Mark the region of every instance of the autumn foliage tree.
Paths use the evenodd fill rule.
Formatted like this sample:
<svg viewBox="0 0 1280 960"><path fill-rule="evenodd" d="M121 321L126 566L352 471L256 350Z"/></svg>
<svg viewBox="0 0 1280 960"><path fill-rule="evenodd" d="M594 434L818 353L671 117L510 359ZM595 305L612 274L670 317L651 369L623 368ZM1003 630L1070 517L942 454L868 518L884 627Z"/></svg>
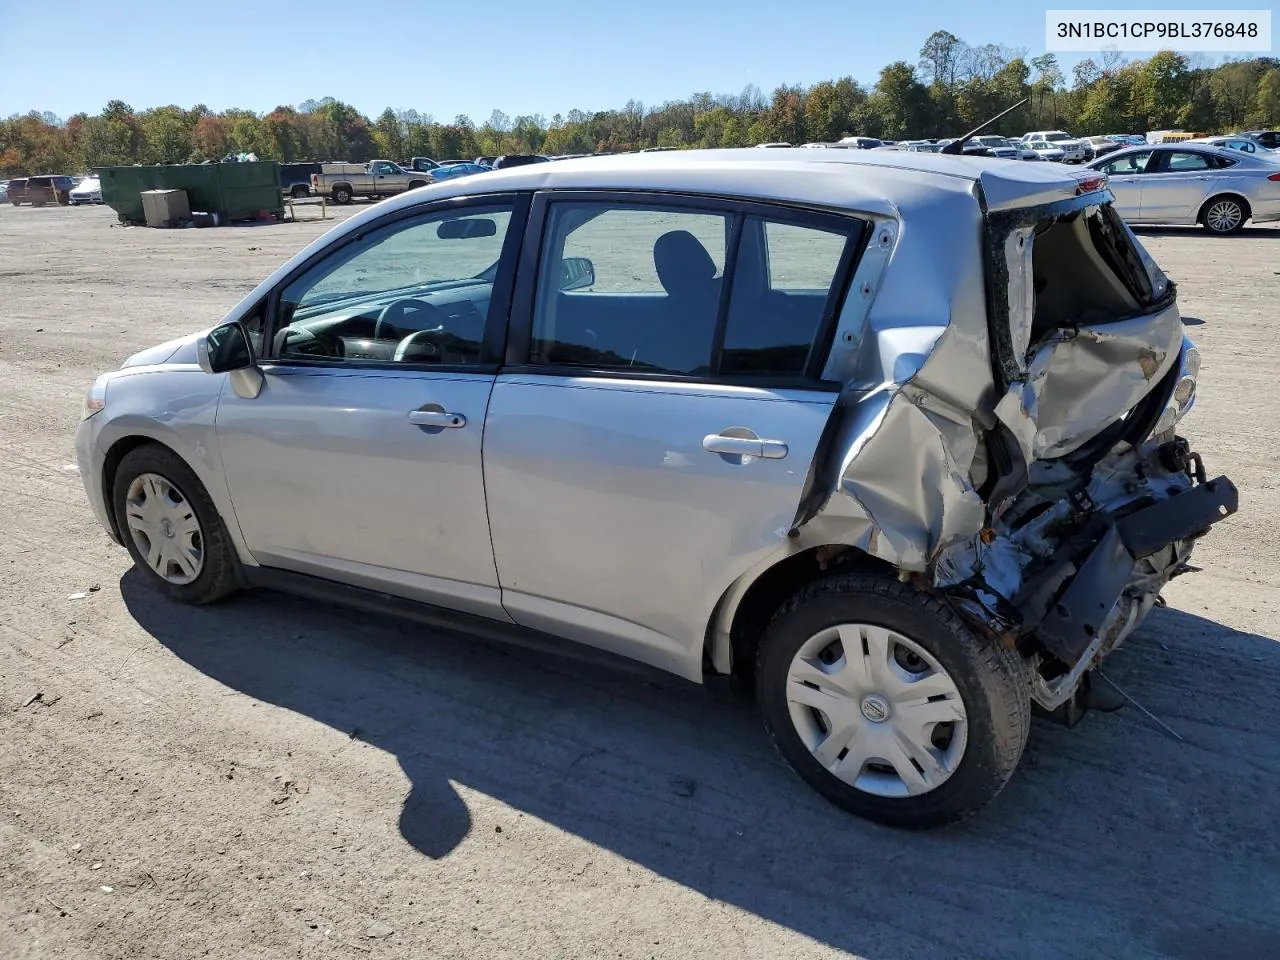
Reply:
<svg viewBox="0 0 1280 960"><path fill-rule="evenodd" d="M65 120L35 111L0 121L0 176L82 171L110 164L200 162L247 150L274 161L401 159L419 155L451 160L520 152L568 154L634 150L649 147L741 147L763 142L831 142L852 134L899 139L959 135L1026 97L1030 103L1002 120L997 131L1017 136L1028 129L1066 129L1082 135L1179 127L1212 133L1280 125L1280 59L1265 57L1204 66L1169 50L1129 63L1113 51L1077 63L1068 79L1053 53L1034 57L993 44L971 45L950 31L938 30L925 39L915 60L889 63L868 88L849 76L805 86L782 84L767 96L752 85L735 94L695 93L685 99L647 105L633 98L617 110L514 116L496 110L479 126L464 115L439 123L428 113L388 107L372 120L351 105L331 97L278 107L265 115L246 109L209 110L203 103L188 109L172 104L140 110L114 99L97 114L79 113Z"/></svg>

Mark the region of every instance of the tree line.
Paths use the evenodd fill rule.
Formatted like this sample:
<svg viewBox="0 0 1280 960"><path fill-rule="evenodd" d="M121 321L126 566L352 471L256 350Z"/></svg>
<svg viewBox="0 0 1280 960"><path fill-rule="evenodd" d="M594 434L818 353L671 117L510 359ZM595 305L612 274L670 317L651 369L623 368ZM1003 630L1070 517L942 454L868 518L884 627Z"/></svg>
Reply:
<svg viewBox="0 0 1280 960"><path fill-rule="evenodd" d="M1174 127L1211 133L1280 125L1280 59L1263 57L1215 65L1167 50L1132 62L1115 53L1077 63L1068 79L1053 53L1033 57L997 44L971 45L947 31L936 31L922 45L917 63L898 61L885 66L870 89L847 76L806 86L781 85L767 97L753 85L734 95L701 94L648 107L633 99L617 110L509 117L497 109L480 125L463 114L445 122L413 109L386 109L373 120L334 97L279 107L267 114L235 108L216 113L205 106L163 106L137 111L121 100L110 101L99 115L80 113L65 120L37 111L0 121L0 176L80 172L107 165L204 162L242 151L279 161L401 159L417 155L446 160L519 152L561 154L635 150L650 147L741 147L763 142L830 142L852 134L892 139L956 136L1025 97L1029 102L1000 122L998 131L1015 137L1030 129L1067 129L1076 134L1135 133Z"/></svg>

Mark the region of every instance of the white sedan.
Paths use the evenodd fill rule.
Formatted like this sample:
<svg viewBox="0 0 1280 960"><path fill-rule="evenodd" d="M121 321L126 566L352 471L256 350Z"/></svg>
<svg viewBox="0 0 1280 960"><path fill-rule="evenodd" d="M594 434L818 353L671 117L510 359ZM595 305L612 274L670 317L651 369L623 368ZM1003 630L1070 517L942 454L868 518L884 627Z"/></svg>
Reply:
<svg viewBox="0 0 1280 960"><path fill-rule="evenodd" d="M1086 166L1107 175L1118 212L1130 224L1201 224L1211 233L1223 235L1239 231L1250 218L1255 223L1280 220L1280 163L1273 154L1250 154L1187 142L1168 145L1130 148L1109 155Z"/></svg>
<svg viewBox="0 0 1280 960"><path fill-rule="evenodd" d="M102 203L101 186L99 177L91 176L84 179L69 192L70 205L77 205L93 203Z"/></svg>

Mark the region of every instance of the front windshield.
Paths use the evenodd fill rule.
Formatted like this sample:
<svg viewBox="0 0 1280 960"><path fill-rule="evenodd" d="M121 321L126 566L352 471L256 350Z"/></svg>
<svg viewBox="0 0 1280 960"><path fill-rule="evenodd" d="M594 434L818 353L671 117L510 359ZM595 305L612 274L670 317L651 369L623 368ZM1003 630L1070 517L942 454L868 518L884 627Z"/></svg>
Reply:
<svg viewBox="0 0 1280 960"><path fill-rule="evenodd" d="M1064 133L1053 133L1046 135L1045 139L1051 142L1057 142L1071 140L1070 136Z"/></svg>
<svg viewBox="0 0 1280 960"><path fill-rule="evenodd" d="M398 228L373 243L355 244L350 256L335 262L322 277L308 276L304 291L287 291L284 296L300 308L354 298L376 297L385 293L427 288L445 283L482 280L499 258L510 215L507 209L456 218L456 223L491 221L495 230L487 235L442 240L437 231L439 221L430 221L408 229Z"/></svg>

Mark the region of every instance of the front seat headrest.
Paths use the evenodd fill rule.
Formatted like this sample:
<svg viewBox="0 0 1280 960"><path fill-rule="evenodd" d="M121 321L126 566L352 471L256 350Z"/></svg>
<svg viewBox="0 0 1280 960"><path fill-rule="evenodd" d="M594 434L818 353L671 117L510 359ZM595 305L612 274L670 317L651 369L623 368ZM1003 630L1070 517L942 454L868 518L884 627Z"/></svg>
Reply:
<svg viewBox="0 0 1280 960"><path fill-rule="evenodd" d="M711 256L701 242L689 232L684 230L674 230L662 235L655 243L653 252L655 268L663 287L668 294L674 296L693 293L705 293L711 291L717 270Z"/></svg>

